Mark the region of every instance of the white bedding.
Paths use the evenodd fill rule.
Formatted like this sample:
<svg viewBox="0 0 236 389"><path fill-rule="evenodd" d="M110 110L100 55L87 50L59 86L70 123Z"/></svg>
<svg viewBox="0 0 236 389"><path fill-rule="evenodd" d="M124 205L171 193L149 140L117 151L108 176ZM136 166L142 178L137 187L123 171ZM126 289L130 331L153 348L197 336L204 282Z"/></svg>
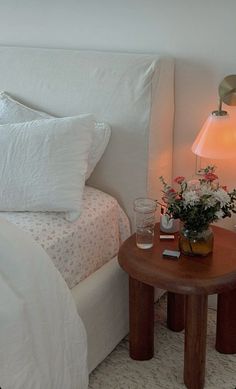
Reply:
<svg viewBox="0 0 236 389"><path fill-rule="evenodd" d="M108 147L89 180L88 184L96 187L116 197L132 221L132 203L135 196L148 196L155 197L159 190L160 183L157 177L163 174L167 179L171 176L172 156L173 84L173 61L156 55L149 55L53 49L0 47L0 90L5 90L20 100L30 104L37 109L42 109L51 114L60 117L74 116L80 113L93 113L97 119L107 121L112 126L112 135ZM127 276L118 265L116 259L107 263L72 289L76 294L76 304L88 331L90 359L90 370L95 367L127 333L128 323L128 305ZM37 214L33 230L38 230L46 248L47 227L43 228L45 214ZM54 299L53 281L46 277L49 284L46 288ZM67 234L62 234L63 224L59 228L59 240L55 238L54 242L58 244L61 237L65 242ZM17 216L19 224L23 225L29 214L25 213ZM57 216L54 224L47 220L53 235L53 226L60 222ZM68 269L67 281L73 285L71 270ZM34 277L26 273L34 291ZM0 378L2 377L2 354L0 354ZM42 388L51 389L53 385L42 383ZM48 236L47 247L53 249L53 245ZM9 389L1 379L0 387ZM31 235L29 222L25 228ZM39 277L36 283L37 288L41 280ZM59 254L58 260L61 267L62 265ZM71 230L71 242L74 234ZM42 278L41 268L38 273ZM70 387L64 384L63 389ZM10 218L17 218L12 214ZM57 343L61 343L61 336ZM56 389L62 389L60 385Z"/></svg>
<svg viewBox="0 0 236 389"><path fill-rule="evenodd" d="M129 236L130 230L128 219L114 198L96 189L86 186L84 191L83 206L83 210L79 219L72 223L66 221L61 213L6 212L0 214L4 218L31 234L34 239L44 248L65 280L70 289L102 266L117 254L121 242Z"/></svg>
<svg viewBox="0 0 236 389"><path fill-rule="evenodd" d="M0 219L0 322L1 329L0 334L0 388L5 389L87 389L88 382L86 356L87 352L85 329L77 313L72 296L62 277L53 265L45 251L26 234L5 220Z"/></svg>

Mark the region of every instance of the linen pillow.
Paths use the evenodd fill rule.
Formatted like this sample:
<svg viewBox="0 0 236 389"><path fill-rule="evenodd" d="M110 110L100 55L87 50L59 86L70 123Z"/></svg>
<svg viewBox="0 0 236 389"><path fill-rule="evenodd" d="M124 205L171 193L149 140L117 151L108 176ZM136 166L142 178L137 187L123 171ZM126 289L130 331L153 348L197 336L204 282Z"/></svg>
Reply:
<svg viewBox="0 0 236 389"><path fill-rule="evenodd" d="M5 92L0 92L0 124L16 123L41 119L48 118L53 118L55 117L44 112L33 109L15 100L11 97ZM108 144L110 138L111 132L111 128L107 123L103 122L95 122L94 131L92 137L91 147L89 152L88 163L88 168L86 174L86 180L90 177L96 165L101 158Z"/></svg>
<svg viewBox="0 0 236 389"><path fill-rule="evenodd" d="M80 216L88 155L91 143L91 137L94 126L94 119L91 115L81 117L74 117L36 120L28 122L0 125L0 211L55 211L66 212L66 219L70 221L76 220Z"/></svg>

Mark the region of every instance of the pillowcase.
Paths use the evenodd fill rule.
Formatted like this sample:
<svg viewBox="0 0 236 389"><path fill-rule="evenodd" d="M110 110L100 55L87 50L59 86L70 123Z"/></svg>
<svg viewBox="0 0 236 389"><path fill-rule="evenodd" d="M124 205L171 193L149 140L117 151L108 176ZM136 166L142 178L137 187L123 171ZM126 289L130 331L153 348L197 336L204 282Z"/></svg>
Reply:
<svg viewBox="0 0 236 389"><path fill-rule="evenodd" d="M54 117L44 112L33 109L15 100L6 93L4 92L0 92L0 124L16 123L41 119L48 118L54 118ZM89 152L88 163L88 169L86 173L86 181L93 171L96 165L101 158L109 141L111 133L111 128L107 123L103 122L95 122L94 131L92 137L91 147Z"/></svg>
<svg viewBox="0 0 236 389"><path fill-rule="evenodd" d="M76 220L80 216L88 157L94 125L94 118L91 114L81 117L74 117L36 120L28 122L0 125L0 211L52 211L67 212L66 219L70 221Z"/></svg>

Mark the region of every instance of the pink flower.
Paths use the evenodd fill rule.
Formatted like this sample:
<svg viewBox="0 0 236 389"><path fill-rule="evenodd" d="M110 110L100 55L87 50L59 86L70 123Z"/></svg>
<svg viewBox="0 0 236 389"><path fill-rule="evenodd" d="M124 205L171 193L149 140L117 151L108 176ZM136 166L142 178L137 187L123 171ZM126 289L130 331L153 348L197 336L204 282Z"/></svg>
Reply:
<svg viewBox="0 0 236 389"><path fill-rule="evenodd" d="M177 200L179 197L178 191L177 193L173 188L171 188L166 192L166 196L169 202L170 201Z"/></svg>
<svg viewBox="0 0 236 389"><path fill-rule="evenodd" d="M172 202L180 198L179 197L179 196L177 192L172 188L168 188L165 193L163 197L162 196L162 200L165 204L169 204L167 203Z"/></svg>
<svg viewBox="0 0 236 389"><path fill-rule="evenodd" d="M176 192L173 188L169 188L171 189L168 189L167 194L172 194L170 195L175 194L176 194Z"/></svg>
<svg viewBox="0 0 236 389"><path fill-rule="evenodd" d="M210 172L204 175L204 179L205 181L209 181L211 182L219 178L218 177L216 174Z"/></svg>
<svg viewBox="0 0 236 389"><path fill-rule="evenodd" d="M227 192L228 190L227 186L221 186L222 189Z"/></svg>
<svg viewBox="0 0 236 389"><path fill-rule="evenodd" d="M185 180L185 177L181 176L177 176L174 180L175 183L180 184Z"/></svg>

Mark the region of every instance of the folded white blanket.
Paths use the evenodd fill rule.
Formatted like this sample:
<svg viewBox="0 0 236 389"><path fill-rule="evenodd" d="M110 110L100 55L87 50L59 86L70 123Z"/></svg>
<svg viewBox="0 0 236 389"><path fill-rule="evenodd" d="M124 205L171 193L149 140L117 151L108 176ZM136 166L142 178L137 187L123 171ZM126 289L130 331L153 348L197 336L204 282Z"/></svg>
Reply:
<svg viewBox="0 0 236 389"><path fill-rule="evenodd" d="M87 346L85 329L81 320L77 313L72 296L66 284L48 256L40 246L27 234L5 220L0 219L0 388L6 389L85 389L88 385L87 362Z"/></svg>

